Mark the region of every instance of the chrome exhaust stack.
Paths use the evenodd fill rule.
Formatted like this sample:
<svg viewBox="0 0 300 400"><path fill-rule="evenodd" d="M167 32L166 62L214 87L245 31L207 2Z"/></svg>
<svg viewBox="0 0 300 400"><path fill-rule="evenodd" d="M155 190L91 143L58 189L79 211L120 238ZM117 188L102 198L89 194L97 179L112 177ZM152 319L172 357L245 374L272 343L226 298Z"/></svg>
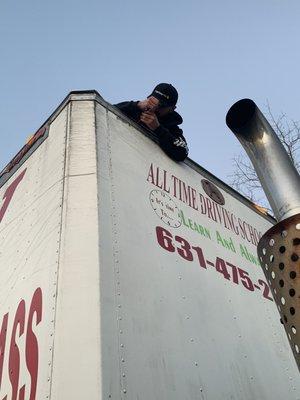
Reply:
<svg viewBox="0 0 300 400"><path fill-rule="evenodd" d="M300 212L300 177L282 144L267 120L252 100L248 99L243 99L234 104L227 113L226 120L227 125L237 137L246 151L254 167L277 220L282 220Z"/></svg>
<svg viewBox="0 0 300 400"><path fill-rule="evenodd" d="M227 113L226 120L227 125L237 137L246 151L253 165L276 218L279 222L264 234L258 245L258 255L260 262L270 286L275 300L299 369L300 369L300 177L282 144L265 117L253 101L249 99L243 99L234 104Z"/></svg>

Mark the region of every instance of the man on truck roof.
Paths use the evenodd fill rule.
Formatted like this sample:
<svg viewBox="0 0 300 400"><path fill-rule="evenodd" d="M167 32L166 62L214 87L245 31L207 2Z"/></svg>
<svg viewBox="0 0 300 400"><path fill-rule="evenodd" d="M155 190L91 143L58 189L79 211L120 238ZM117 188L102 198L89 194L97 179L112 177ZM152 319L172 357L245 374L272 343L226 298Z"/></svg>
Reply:
<svg viewBox="0 0 300 400"><path fill-rule="evenodd" d="M145 100L139 101L125 101L114 105L127 116L144 127L146 127L152 131L157 136L160 146L165 153L175 161L182 161L188 156L188 147L182 131L178 126L183 122L182 117L175 111L178 98L178 92L171 84L165 83L160 83L155 87L153 91Z"/></svg>

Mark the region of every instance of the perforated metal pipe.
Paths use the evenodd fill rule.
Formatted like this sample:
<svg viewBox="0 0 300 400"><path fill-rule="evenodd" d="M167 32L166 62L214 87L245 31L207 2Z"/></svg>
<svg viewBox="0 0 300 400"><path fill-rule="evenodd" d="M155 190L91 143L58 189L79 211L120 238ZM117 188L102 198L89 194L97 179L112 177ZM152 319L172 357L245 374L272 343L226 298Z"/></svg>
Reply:
<svg viewBox="0 0 300 400"><path fill-rule="evenodd" d="M226 122L228 126L238 138L251 160L275 215L279 222L264 234L258 245L258 256L268 282L270 286L289 340L297 365L300 370L300 177L279 139L266 119L253 101L249 99L243 99L234 104L227 113Z"/></svg>
<svg viewBox="0 0 300 400"><path fill-rule="evenodd" d="M280 314L282 323L283 323L287 334L299 369L300 369L300 260L300 214L298 214L278 223L265 233L258 244L258 255L261 264L270 286Z"/></svg>

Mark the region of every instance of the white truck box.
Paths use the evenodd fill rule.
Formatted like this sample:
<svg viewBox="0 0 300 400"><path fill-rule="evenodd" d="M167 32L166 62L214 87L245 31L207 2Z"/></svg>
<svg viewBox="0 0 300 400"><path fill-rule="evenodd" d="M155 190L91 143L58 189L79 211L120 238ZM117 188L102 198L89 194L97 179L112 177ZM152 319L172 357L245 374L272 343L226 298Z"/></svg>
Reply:
<svg viewBox="0 0 300 400"><path fill-rule="evenodd" d="M96 91L71 93L3 172L0 181L0 400L122 400L300 400L300 383L299 374L267 283L256 256L256 246L259 238L272 224L272 219L262 215L245 199L211 174L190 160L178 164L166 156L152 138L102 99ZM205 146L199 151L209 151Z"/></svg>

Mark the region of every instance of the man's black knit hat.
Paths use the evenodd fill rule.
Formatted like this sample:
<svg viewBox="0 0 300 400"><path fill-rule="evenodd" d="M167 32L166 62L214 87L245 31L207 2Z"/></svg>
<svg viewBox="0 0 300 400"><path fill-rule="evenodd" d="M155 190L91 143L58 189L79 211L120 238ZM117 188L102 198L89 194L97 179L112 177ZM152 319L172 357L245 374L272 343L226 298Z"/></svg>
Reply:
<svg viewBox="0 0 300 400"><path fill-rule="evenodd" d="M176 89L170 84L166 83L160 83L155 87L153 91L149 97L152 96L159 100L161 105L166 107L169 106L175 106L177 102L178 98L178 93Z"/></svg>

